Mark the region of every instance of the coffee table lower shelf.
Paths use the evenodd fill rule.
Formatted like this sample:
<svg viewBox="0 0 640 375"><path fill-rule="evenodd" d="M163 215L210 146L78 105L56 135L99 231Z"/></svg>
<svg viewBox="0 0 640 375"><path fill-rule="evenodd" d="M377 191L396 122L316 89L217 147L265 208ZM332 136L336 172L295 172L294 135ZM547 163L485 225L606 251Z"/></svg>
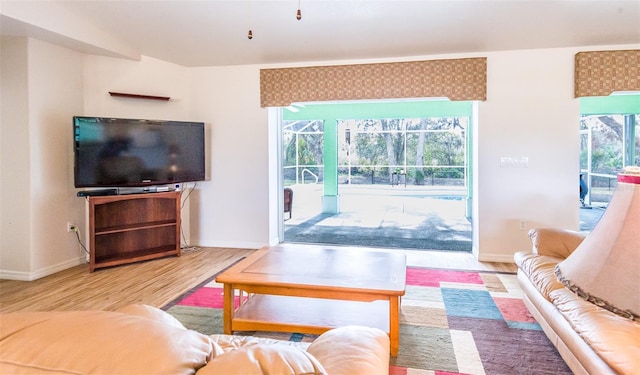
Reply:
<svg viewBox="0 0 640 375"><path fill-rule="evenodd" d="M361 325L380 329L388 334L390 321L389 314L389 302L385 300L380 300L369 302L324 299L318 298L255 294L237 308L233 315L231 326L231 331L269 331L320 334L332 328L349 325Z"/></svg>

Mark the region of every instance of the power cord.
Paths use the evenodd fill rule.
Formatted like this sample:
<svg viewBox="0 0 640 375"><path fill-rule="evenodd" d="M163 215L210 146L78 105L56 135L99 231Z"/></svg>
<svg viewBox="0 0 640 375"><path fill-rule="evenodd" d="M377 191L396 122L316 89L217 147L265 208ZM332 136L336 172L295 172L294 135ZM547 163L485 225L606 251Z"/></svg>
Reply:
<svg viewBox="0 0 640 375"><path fill-rule="evenodd" d="M180 192L181 205L181 209L184 208L185 203L196 188L197 186L197 182L195 182L189 190L188 184L185 183L184 185L186 189L181 191ZM181 244L181 250L183 251L196 250L197 248L196 246L192 246L187 243L186 237L184 233L184 230L181 226L181 231L182 243L184 243L184 245ZM188 191L186 197L183 198L183 194L185 190L187 190Z"/></svg>
<svg viewBox="0 0 640 375"><path fill-rule="evenodd" d="M181 208L184 208L184 205L190 196L196 188L198 184L196 181L189 190L188 185L189 184L185 184L186 186L186 190L188 190L186 197L182 198L182 196L184 192L184 190L181 190L180 194L181 198Z"/></svg>
<svg viewBox="0 0 640 375"><path fill-rule="evenodd" d="M70 228L75 234L77 238L78 243L87 255L90 255L89 251L87 250L85 246L82 242L79 233L79 229L76 225L72 225Z"/></svg>

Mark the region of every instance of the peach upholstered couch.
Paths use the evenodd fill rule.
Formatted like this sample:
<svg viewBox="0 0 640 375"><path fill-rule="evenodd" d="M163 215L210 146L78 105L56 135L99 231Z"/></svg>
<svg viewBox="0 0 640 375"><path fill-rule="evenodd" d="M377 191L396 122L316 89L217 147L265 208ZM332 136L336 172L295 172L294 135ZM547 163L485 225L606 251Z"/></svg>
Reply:
<svg viewBox="0 0 640 375"><path fill-rule="evenodd" d="M541 325L545 333L575 374L623 374L636 375L640 374L640 323L618 315L587 301L571 291L560 282L555 274L556 265L566 259L585 240L585 235L577 232L552 229L534 229L528 232L534 246L531 252L519 252L515 254L515 261L518 267L518 281L524 294L523 298L532 315ZM639 259L630 257L627 266L639 268ZM607 283L607 279L602 279L601 283ZM584 269L588 273L594 270Z"/></svg>
<svg viewBox="0 0 640 375"><path fill-rule="evenodd" d="M338 328L326 332L309 345L243 336L221 335L207 336L188 329L167 312L145 305L131 305L116 311L21 312L0 314L0 374L200 374L244 374L389 374L389 340L387 334L377 329L355 326Z"/></svg>

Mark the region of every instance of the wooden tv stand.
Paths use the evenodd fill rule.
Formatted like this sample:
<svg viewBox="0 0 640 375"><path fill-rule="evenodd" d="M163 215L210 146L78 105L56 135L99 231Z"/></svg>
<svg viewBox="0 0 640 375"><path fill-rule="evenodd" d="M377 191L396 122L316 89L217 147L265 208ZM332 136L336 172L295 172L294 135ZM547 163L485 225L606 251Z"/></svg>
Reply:
<svg viewBox="0 0 640 375"><path fill-rule="evenodd" d="M168 256L180 256L180 192L163 192L139 194L106 196L91 196L89 199L90 273L96 269L163 257Z"/></svg>

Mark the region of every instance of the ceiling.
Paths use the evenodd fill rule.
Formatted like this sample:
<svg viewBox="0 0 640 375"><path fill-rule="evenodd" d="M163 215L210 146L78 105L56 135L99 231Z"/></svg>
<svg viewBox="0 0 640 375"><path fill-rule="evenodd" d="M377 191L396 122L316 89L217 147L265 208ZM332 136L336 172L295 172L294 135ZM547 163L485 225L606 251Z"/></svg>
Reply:
<svg viewBox="0 0 640 375"><path fill-rule="evenodd" d="M557 1L533 0L412 0L354 0L206 1L202 0L160 1L103 0L85 1L36 1L28 1L33 13L40 6L56 5L68 15L66 21L76 18L96 28L136 53L188 67L288 63L296 62L394 58L443 54L472 53L507 50L628 44L640 44L640 0L607 1L587 0L563 0ZM66 35L60 37L62 30L70 25L35 25L3 12L0 27L3 35L24 35L54 42L85 52L109 54L109 47ZM295 16L299 3L303 18L299 22ZM253 30L253 39L246 38L249 29ZM1 7L13 1L1 0Z"/></svg>

